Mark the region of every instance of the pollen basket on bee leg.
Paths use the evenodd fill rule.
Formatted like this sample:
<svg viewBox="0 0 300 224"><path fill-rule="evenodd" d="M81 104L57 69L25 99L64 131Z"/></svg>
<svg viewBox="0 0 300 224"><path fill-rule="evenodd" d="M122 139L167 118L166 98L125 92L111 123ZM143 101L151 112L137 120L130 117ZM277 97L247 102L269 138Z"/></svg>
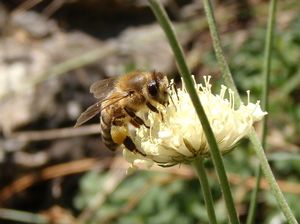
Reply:
<svg viewBox="0 0 300 224"><path fill-rule="evenodd" d="M124 141L128 135L128 128L124 126L112 126L111 129L111 136L113 141L118 144L123 144Z"/></svg>

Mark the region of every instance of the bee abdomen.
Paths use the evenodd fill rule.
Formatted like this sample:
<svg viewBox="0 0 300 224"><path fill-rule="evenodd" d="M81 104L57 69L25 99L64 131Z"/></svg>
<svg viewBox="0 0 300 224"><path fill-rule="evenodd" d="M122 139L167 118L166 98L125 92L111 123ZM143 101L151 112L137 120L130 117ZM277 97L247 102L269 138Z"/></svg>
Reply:
<svg viewBox="0 0 300 224"><path fill-rule="evenodd" d="M119 145L112 140L114 139L112 139L110 131L112 129L105 127L104 128L101 122L101 129L102 139L104 143L109 149L114 151Z"/></svg>
<svg viewBox="0 0 300 224"><path fill-rule="evenodd" d="M104 143L110 150L115 151L119 144L115 143L112 138L111 135L111 120L109 115L108 115L104 112L101 113L100 123L102 139Z"/></svg>

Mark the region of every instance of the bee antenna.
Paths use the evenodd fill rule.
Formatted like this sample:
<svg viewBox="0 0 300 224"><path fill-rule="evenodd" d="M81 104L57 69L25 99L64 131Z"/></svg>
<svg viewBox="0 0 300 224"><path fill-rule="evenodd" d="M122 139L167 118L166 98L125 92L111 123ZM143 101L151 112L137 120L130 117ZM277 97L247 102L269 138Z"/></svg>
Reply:
<svg viewBox="0 0 300 224"><path fill-rule="evenodd" d="M173 87L176 94L178 101L179 99L176 87L176 85L172 79L170 83L167 87L167 88L171 89L169 88ZM175 109L176 110L177 110L176 105L171 95L169 93L169 97Z"/></svg>
<svg viewBox="0 0 300 224"><path fill-rule="evenodd" d="M169 88L173 86L173 83L171 83L166 87Z"/></svg>

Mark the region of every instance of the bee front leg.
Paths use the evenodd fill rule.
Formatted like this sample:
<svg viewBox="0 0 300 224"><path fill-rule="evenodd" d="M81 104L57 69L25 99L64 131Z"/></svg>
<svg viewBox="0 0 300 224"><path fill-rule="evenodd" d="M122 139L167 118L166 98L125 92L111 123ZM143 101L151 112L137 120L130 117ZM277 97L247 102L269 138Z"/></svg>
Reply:
<svg viewBox="0 0 300 224"><path fill-rule="evenodd" d="M160 114L162 121L164 121L164 118L162 113L154 106L149 102L146 103L146 104L149 109L154 112Z"/></svg>
<svg viewBox="0 0 300 224"><path fill-rule="evenodd" d="M146 104L149 109L154 112L159 113L158 109L149 102L146 103Z"/></svg>
<svg viewBox="0 0 300 224"><path fill-rule="evenodd" d="M136 125L135 126L134 122L139 125L143 125L147 128L151 128L147 125L146 125L142 118L141 118L136 115L134 110L126 106L125 105L124 109L128 115L132 118L133 122L131 122L135 127Z"/></svg>

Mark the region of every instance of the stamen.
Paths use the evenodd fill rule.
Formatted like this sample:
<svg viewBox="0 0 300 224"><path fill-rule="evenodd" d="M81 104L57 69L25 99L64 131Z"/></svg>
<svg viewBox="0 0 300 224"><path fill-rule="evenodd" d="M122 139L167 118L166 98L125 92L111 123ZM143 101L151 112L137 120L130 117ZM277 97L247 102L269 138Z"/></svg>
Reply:
<svg viewBox="0 0 300 224"><path fill-rule="evenodd" d="M170 82L172 86L172 87L171 91L173 92L170 94L174 95L172 93L176 93L175 94L177 98L177 102L178 101L180 100L178 94L178 89L177 91L176 85L173 79L170 81ZM173 96L172 99L173 103L174 101L173 100Z"/></svg>
<svg viewBox="0 0 300 224"><path fill-rule="evenodd" d="M194 75L193 76L192 74L193 84L196 85L196 81Z"/></svg>
<svg viewBox="0 0 300 224"><path fill-rule="evenodd" d="M206 93L210 93L211 91L211 83L210 85L211 76L204 76L204 81L205 87L204 88Z"/></svg>
<svg viewBox="0 0 300 224"><path fill-rule="evenodd" d="M231 105L230 106L233 110L234 108L234 100L235 102L234 96L234 92L230 89L228 89L230 95L231 101Z"/></svg>
<svg viewBox="0 0 300 224"><path fill-rule="evenodd" d="M232 104L232 95L231 95L229 90L228 89L229 98L230 108Z"/></svg>
<svg viewBox="0 0 300 224"><path fill-rule="evenodd" d="M248 90L246 91L247 95L247 104L251 103L250 102L250 90Z"/></svg>
<svg viewBox="0 0 300 224"><path fill-rule="evenodd" d="M221 99L224 99L227 88L226 86L222 85L221 86L220 95Z"/></svg>

